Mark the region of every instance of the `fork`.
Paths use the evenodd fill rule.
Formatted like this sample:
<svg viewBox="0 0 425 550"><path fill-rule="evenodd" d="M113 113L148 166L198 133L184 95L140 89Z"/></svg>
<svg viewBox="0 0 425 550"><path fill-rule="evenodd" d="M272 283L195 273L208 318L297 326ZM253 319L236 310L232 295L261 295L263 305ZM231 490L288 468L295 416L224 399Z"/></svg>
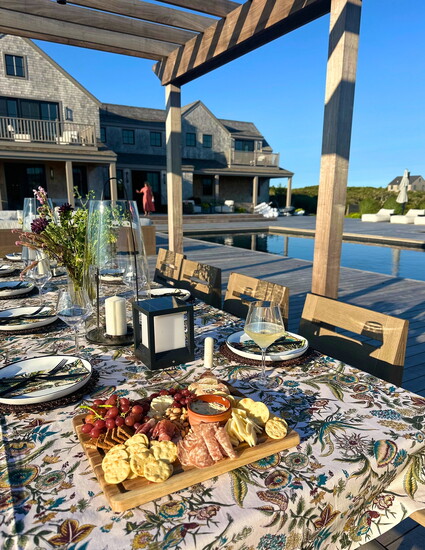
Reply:
<svg viewBox="0 0 425 550"><path fill-rule="evenodd" d="M26 378L22 380L17 380L15 385L4 390L0 392L0 397L6 395L10 392L18 389L25 386L28 382L39 378L43 374L37 374ZM47 374L47 378L55 374L66 364L68 359L64 358L50 371Z"/></svg>

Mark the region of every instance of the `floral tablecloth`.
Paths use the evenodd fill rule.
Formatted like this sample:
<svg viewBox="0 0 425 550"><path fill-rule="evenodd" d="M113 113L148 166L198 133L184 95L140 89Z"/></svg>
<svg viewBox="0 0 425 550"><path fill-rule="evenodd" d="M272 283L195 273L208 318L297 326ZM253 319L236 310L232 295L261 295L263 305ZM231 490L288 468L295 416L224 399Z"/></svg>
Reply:
<svg viewBox="0 0 425 550"><path fill-rule="evenodd" d="M415 510L425 508L424 437L425 399L386 383L327 357L313 356L306 363L274 372L279 378L279 389L267 393L255 392L243 379L257 368L230 362L221 355L216 344L215 373L248 395L263 400L273 412L285 418L301 435L301 445L126 512L113 513L108 505L72 429L72 418L78 411L78 405L36 414L1 415L0 480L0 533L2 549L36 550L45 549L90 550L138 549L163 550L173 549L238 550L353 549L391 528ZM202 341L208 335L220 342L242 326L240 320L205 305L196 304L197 360L173 370L146 372L130 348L115 350L85 345L83 351L101 375L97 388L87 399L107 396L116 391L122 396L142 397L161 388L191 381L202 371ZM67 330L27 336L0 334L0 352L11 360L54 352L73 353L72 332ZM3 308L31 303L31 299L2 302Z"/></svg>

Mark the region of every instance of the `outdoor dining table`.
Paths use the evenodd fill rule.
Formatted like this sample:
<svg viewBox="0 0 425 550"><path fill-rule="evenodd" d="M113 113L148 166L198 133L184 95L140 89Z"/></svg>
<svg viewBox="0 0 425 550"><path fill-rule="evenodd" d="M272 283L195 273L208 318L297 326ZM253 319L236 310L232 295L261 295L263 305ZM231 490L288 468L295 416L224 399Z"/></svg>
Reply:
<svg viewBox="0 0 425 550"><path fill-rule="evenodd" d="M78 403L51 410L1 414L0 481L0 545L2 549L58 549L75 550L150 549L261 550L354 549L390 529L414 511L425 507L425 399L318 353L311 354L293 366L268 369L279 382L278 389L259 392L247 383L247 377L255 377L258 367L227 359L217 348L230 334L243 328L243 321L197 301L195 307L196 360L174 368L150 372L137 360L131 347L109 348L85 344L81 354L90 361L100 377L95 389L85 397L87 401L117 393L122 397L138 398L178 384L187 385L203 372L203 340L208 336L215 337L214 373L250 397L264 402L274 414L282 417L300 434L301 443L297 446L124 512L114 513L106 500L73 430L72 419L80 411ZM58 332L39 333L32 335L0 334L0 354L8 353L8 362L49 353L73 353L72 332L64 327ZM2 309L31 303L32 298L2 301ZM54 293L48 293L47 300L54 301Z"/></svg>

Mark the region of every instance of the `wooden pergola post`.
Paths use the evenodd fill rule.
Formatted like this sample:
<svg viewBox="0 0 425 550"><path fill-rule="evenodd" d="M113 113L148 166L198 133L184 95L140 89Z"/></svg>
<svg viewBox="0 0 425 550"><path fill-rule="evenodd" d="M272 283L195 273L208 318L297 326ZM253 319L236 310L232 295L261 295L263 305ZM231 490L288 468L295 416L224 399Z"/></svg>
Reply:
<svg viewBox="0 0 425 550"><path fill-rule="evenodd" d="M183 230L182 207L182 181L181 158L181 94L180 87L170 84L165 86L166 92L166 142L167 164L167 190L168 224L169 249L175 252L183 253Z"/></svg>
<svg viewBox="0 0 425 550"><path fill-rule="evenodd" d="M112 201L114 201L118 200L117 182L116 175L116 163L114 162L109 164L109 168L110 188L110 196Z"/></svg>
<svg viewBox="0 0 425 550"><path fill-rule="evenodd" d="M312 283L312 293L337 299L338 290L347 183L356 72L361 9L362 0L331 0L330 32L325 99L325 106L320 175Z"/></svg>
<svg viewBox="0 0 425 550"><path fill-rule="evenodd" d="M69 204L73 207L75 207L74 189L73 178L73 174L72 161L66 161L65 164L66 185L67 193L67 199Z"/></svg>
<svg viewBox="0 0 425 550"><path fill-rule="evenodd" d="M291 206L292 198L292 177L288 177L287 186L286 203L286 207L290 207Z"/></svg>
<svg viewBox="0 0 425 550"><path fill-rule="evenodd" d="M258 202L258 194L259 182L259 178L258 176L254 176L253 178L252 197L252 207L254 208L257 206Z"/></svg>

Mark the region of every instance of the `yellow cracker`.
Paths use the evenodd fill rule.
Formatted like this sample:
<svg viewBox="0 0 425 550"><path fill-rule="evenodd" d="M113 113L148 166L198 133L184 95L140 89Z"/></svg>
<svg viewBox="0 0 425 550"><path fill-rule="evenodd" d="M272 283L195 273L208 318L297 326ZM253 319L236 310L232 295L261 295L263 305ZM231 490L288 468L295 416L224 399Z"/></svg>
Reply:
<svg viewBox="0 0 425 550"><path fill-rule="evenodd" d="M128 462L124 460L120 461L106 464L104 468L104 477L106 482L111 484L115 484L119 483L123 481L127 478L130 473L130 466Z"/></svg>
<svg viewBox="0 0 425 550"><path fill-rule="evenodd" d="M162 460L156 460L145 463L144 470L144 477L150 481L157 483L162 482L168 479L172 475L173 471L173 466Z"/></svg>
<svg viewBox="0 0 425 550"><path fill-rule="evenodd" d="M265 429L266 434L273 439L280 439L284 438L287 434L288 430L288 426L285 420L278 417L274 417L266 422Z"/></svg>
<svg viewBox="0 0 425 550"><path fill-rule="evenodd" d="M151 461L152 461L156 462L155 458L149 452L149 455L141 456L132 456L130 459L130 467L132 472L139 476L143 476L144 474L144 470L145 464Z"/></svg>
<svg viewBox="0 0 425 550"><path fill-rule="evenodd" d="M126 452L121 450L121 451L114 453L111 454L107 453L103 459L102 463L105 462L105 463L117 461L122 460L128 460L130 455Z"/></svg>
<svg viewBox="0 0 425 550"><path fill-rule="evenodd" d="M134 444L143 444L147 447L149 445L149 441L148 437L144 434L134 434L133 436L126 440L125 444L126 446L130 446Z"/></svg>
<svg viewBox="0 0 425 550"><path fill-rule="evenodd" d="M177 446L171 441L162 441L157 445L155 445L152 449L153 454L156 459L164 461L170 463L174 462L177 458Z"/></svg>
<svg viewBox="0 0 425 550"><path fill-rule="evenodd" d="M259 401L254 401L249 398L245 398L240 400L238 404L238 408L245 410L249 416L255 420L255 422L261 426L264 426L267 421L269 420L270 414L268 407L263 402Z"/></svg>
<svg viewBox="0 0 425 550"><path fill-rule="evenodd" d="M150 450L144 446L142 445L133 445L127 448L127 452L129 453L130 457L135 456L142 456L150 454Z"/></svg>

